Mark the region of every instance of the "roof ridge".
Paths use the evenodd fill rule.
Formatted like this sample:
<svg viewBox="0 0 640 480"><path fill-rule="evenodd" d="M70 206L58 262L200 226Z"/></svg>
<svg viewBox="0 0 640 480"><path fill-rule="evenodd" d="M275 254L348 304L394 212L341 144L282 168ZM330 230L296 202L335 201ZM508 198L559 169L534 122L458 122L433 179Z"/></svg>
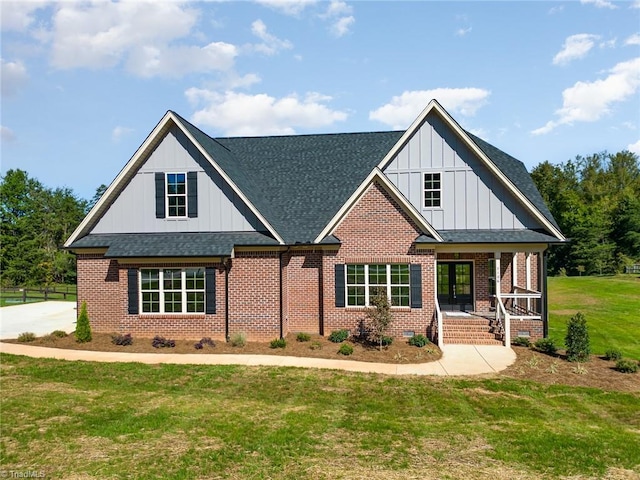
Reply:
<svg viewBox="0 0 640 480"><path fill-rule="evenodd" d="M176 116L180 121L184 123L188 126L191 127L207 137L219 145L226 150L230 152L232 151L227 147L219 142L218 142L216 138L212 137L202 130L187 120L179 114L173 110L169 110L172 114Z"/></svg>

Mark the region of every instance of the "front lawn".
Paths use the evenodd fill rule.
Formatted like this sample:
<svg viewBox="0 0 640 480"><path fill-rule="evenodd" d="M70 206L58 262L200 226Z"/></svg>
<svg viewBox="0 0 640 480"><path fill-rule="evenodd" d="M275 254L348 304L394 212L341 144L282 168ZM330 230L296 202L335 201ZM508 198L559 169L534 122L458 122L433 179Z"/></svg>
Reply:
<svg viewBox="0 0 640 480"><path fill-rule="evenodd" d="M2 396L1 469L5 471L43 471L47 478L126 478L333 479L434 479L438 478L549 479L563 476L632 478L640 474L638 393L544 384L508 378L472 379L397 377L299 369L210 366L110 364L48 360L2 355Z"/></svg>
<svg viewBox="0 0 640 480"><path fill-rule="evenodd" d="M594 276L584 277L552 277L548 278L549 304L549 336L555 340L558 345L563 345L566 332L566 323L569 318L580 310L586 317L590 334L592 353L603 355L608 348L618 348L627 356L640 360L640 277L636 275L618 275L599 277Z"/></svg>

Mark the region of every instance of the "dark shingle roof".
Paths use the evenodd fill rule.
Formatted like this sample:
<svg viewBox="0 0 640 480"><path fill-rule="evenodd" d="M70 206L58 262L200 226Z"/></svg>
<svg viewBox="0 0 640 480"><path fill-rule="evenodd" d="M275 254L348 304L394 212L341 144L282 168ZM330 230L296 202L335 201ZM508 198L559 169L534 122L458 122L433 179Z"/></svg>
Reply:
<svg viewBox="0 0 640 480"><path fill-rule="evenodd" d="M454 243L553 243L558 242L557 238L544 232L534 230L515 229L511 230L440 230L439 232L445 242Z"/></svg>
<svg viewBox="0 0 640 480"><path fill-rule="evenodd" d="M127 234L90 234L78 240L67 248L73 249L78 248L108 248L105 257L110 258L143 257L207 257L230 256L234 246L278 245L277 241L267 235L257 232L223 232L221 233L149 233Z"/></svg>
<svg viewBox="0 0 640 480"><path fill-rule="evenodd" d="M473 141L491 160L513 183L520 192L543 214L546 219L559 229L557 224L538 190L524 164L518 160L469 132L466 132Z"/></svg>

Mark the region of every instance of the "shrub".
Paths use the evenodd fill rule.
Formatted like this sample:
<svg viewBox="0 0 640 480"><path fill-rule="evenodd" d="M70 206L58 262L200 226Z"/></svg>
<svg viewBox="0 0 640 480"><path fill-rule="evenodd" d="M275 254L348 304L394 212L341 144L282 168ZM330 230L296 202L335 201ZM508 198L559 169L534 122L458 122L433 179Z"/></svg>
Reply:
<svg viewBox="0 0 640 480"><path fill-rule="evenodd" d="M616 363L615 369L623 373L636 373L639 368L638 363L632 360L628 359L619 359Z"/></svg>
<svg viewBox="0 0 640 480"><path fill-rule="evenodd" d="M517 346L530 347L531 343L529 339L525 337L515 337L511 342L512 345Z"/></svg>
<svg viewBox="0 0 640 480"><path fill-rule="evenodd" d="M534 343L534 347L539 351L546 354L551 355L555 355L558 349L553 339L549 338L543 338L538 340Z"/></svg>
<svg viewBox="0 0 640 480"><path fill-rule="evenodd" d="M328 340L334 343L341 343L345 341L349 336L349 330L345 329L341 329L341 330L332 331L328 338Z"/></svg>
<svg viewBox="0 0 640 480"><path fill-rule="evenodd" d="M133 339L130 334L125 334L123 335L112 335L112 343L115 345L124 346L128 346L133 344Z"/></svg>
<svg viewBox="0 0 640 480"><path fill-rule="evenodd" d="M381 345L384 346L390 346L393 342L393 337L387 336L382 336L381 339Z"/></svg>
<svg viewBox="0 0 640 480"><path fill-rule="evenodd" d="M62 338L67 337L68 334L64 331L60 330L55 330L50 334L53 336L57 338Z"/></svg>
<svg viewBox="0 0 640 480"><path fill-rule="evenodd" d="M203 349L203 344L201 342L197 342L195 343L194 344L194 348L197 350Z"/></svg>
<svg viewBox="0 0 640 480"><path fill-rule="evenodd" d="M412 336L408 341L409 345L414 346L421 348L427 345L429 342L428 338L425 335L419 334Z"/></svg>
<svg viewBox="0 0 640 480"><path fill-rule="evenodd" d="M322 349L322 343L318 341L313 341L310 345L309 349L310 348L312 350L318 350Z"/></svg>
<svg viewBox="0 0 640 480"><path fill-rule="evenodd" d="M270 348L274 349L277 348L285 348L286 346L286 340L283 338L278 338L280 339L275 339L270 342Z"/></svg>
<svg viewBox="0 0 640 480"><path fill-rule="evenodd" d="M243 347L247 344L246 338L246 334L243 332L235 332L230 338L230 342L233 347Z"/></svg>
<svg viewBox="0 0 640 480"><path fill-rule="evenodd" d="M213 340L209 337L203 337L200 341L199 343L203 345L207 345L211 347L215 347L215 344Z"/></svg>
<svg viewBox="0 0 640 480"><path fill-rule="evenodd" d="M152 341L152 346L155 348L174 348L175 346L175 341L173 340L167 339L161 336L155 336Z"/></svg>
<svg viewBox="0 0 640 480"><path fill-rule="evenodd" d="M306 333L301 332L297 334L296 339L299 342L306 342L310 341L310 335Z"/></svg>
<svg viewBox="0 0 640 480"><path fill-rule="evenodd" d="M86 302L83 302L81 306L81 310L77 320L76 327L75 335L77 343L83 343L90 342L92 338L91 328L87 310Z"/></svg>
<svg viewBox="0 0 640 480"><path fill-rule="evenodd" d="M621 359L622 359L622 353L619 349L615 348L611 348L606 350L604 357L606 360L610 360L617 361Z"/></svg>
<svg viewBox="0 0 640 480"><path fill-rule="evenodd" d="M588 361L590 353L590 342L586 323L586 319L582 313L579 312L567 322L567 333L565 339L567 358L570 362L583 362Z"/></svg>
<svg viewBox="0 0 640 480"><path fill-rule="evenodd" d="M34 333L30 332L24 332L19 335L17 339L20 342L24 343L31 342L36 340L36 336Z"/></svg>
<svg viewBox="0 0 640 480"><path fill-rule="evenodd" d="M351 345L347 343L343 343L340 347L337 353L347 356L352 355L354 350Z"/></svg>
<svg viewBox="0 0 640 480"><path fill-rule="evenodd" d="M378 343L381 351L384 343L385 335L389 328L393 320L393 316L391 312L391 306L386 291L379 289L375 296L369 300L372 306L366 309L366 327L368 335L368 340L374 343Z"/></svg>

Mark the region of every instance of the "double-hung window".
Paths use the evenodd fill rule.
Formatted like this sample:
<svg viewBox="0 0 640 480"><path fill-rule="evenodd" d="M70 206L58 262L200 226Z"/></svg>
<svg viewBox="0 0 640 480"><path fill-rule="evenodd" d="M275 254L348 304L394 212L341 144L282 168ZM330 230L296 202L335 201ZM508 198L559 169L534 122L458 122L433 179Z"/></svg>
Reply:
<svg viewBox="0 0 640 480"><path fill-rule="evenodd" d="M140 269L140 288L142 313L205 313L205 268L187 268L185 269Z"/></svg>
<svg viewBox="0 0 640 480"><path fill-rule="evenodd" d="M410 276L408 264L347 264L346 269L346 280L345 284L346 292L347 306L370 306L370 299L380 292L385 293L390 300L392 306L401 307L410 307Z"/></svg>
<svg viewBox="0 0 640 480"><path fill-rule="evenodd" d="M442 192L441 187L441 173L424 173L424 208L435 208L441 206L441 196Z"/></svg>
<svg viewBox="0 0 640 480"><path fill-rule="evenodd" d="M187 198L186 175L185 173L166 173L167 208L168 217L187 217Z"/></svg>

